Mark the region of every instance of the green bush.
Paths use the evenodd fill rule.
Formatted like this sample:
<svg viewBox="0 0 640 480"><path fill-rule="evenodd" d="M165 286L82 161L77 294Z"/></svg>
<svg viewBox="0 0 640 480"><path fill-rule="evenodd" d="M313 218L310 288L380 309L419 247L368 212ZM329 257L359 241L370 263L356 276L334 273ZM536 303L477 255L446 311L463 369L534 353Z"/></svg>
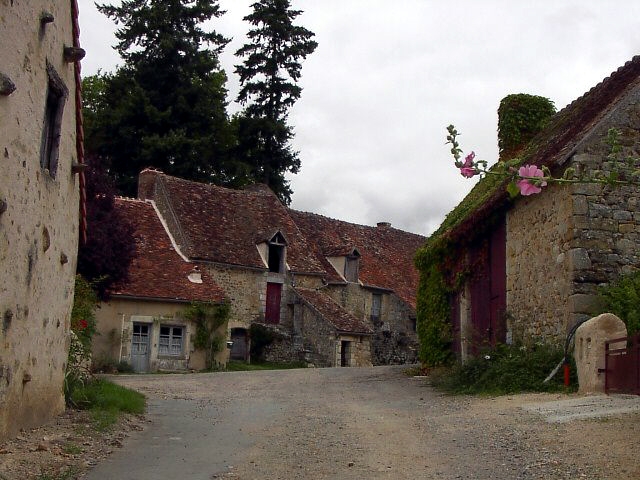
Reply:
<svg viewBox="0 0 640 480"><path fill-rule="evenodd" d="M640 270L630 274L622 276L619 280L601 288L599 293L603 306L602 312L608 312L613 313L623 320L627 327L627 331L628 335L632 335L640 331Z"/></svg>
<svg viewBox="0 0 640 480"><path fill-rule="evenodd" d="M494 349L485 351L477 357L469 359L465 364L457 364L451 368L437 370L431 373L431 382L438 389L455 394L480 394L499 395L526 392L539 392L564 391L562 370L547 384L542 382L563 358L563 350L546 345L535 345L531 347L519 346L500 345ZM572 373L571 384L573 388L577 387L577 378L574 365L570 368Z"/></svg>
<svg viewBox="0 0 640 480"><path fill-rule="evenodd" d="M255 323L250 325L250 336L251 340L250 355L251 361L257 363L264 362L265 349L280 337L273 329L263 325Z"/></svg>

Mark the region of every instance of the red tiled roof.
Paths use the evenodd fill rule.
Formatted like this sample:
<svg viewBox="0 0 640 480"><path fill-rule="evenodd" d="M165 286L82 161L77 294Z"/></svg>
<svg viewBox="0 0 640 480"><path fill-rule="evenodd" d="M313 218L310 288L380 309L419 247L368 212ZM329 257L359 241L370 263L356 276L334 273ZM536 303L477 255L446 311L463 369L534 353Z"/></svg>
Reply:
<svg viewBox="0 0 640 480"><path fill-rule="evenodd" d="M372 334L373 332L371 328L353 315L348 312L332 299L316 290L301 288L296 288L295 291L305 303L312 307L339 332L363 334Z"/></svg>
<svg viewBox="0 0 640 480"><path fill-rule="evenodd" d="M183 301L206 301L219 302L225 299L224 291L206 274L205 268L201 268L202 283L193 283L187 278L194 268L194 264L185 261L175 250L152 205L140 200L117 198L114 206L135 226L136 244L136 254L129 268L129 280L123 284L117 285L110 292L114 297L119 295Z"/></svg>
<svg viewBox="0 0 640 480"><path fill-rule="evenodd" d="M330 279L341 279L324 258L327 251L332 251L335 246L348 245L351 249L355 248L361 255L360 260L359 279L366 286L377 287L394 291L399 297L415 309L418 274L413 261L416 251L425 243L425 237L386 226L373 227L354 224L311 213L290 210L290 214L307 239L313 244L315 253L321 256L325 263Z"/></svg>
<svg viewBox="0 0 640 480"><path fill-rule="evenodd" d="M156 180L162 182L166 195L184 236L188 239L188 245L182 246L184 255L192 259L259 268L267 268L260 256L256 245L280 231L284 236L288 244L286 262L294 273L323 273L323 267L314 256L309 254L309 245L290 216L288 210L267 187L241 190L236 190L184 180L158 173Z"/></svg>

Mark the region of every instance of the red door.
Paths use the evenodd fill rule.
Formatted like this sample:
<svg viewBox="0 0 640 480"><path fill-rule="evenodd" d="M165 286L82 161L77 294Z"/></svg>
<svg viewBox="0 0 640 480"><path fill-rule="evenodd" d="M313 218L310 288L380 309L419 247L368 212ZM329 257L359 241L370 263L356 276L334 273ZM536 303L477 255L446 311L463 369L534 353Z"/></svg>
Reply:
<svg viewBox="0 0 640 480"><path fill-rule="evenodd" d="M504 343L506 339L506 320L505 316L506 310L506 226L503 220L493 231L490 240L490 287L491 291L490 306L490 324L492 332L491 342L494 347L497 342Z"/></svg>
<svg viewBox="0 0 640 480"><path fill-rule="evenodd" d="M471 320L474 332L474 338L472 352L478 354L478 349L484 346L494 346L499 342L504 342L506 333L506 321L505 317L506 305L506 229L504 221L497 224L487 240L481 239L470 251L471 258L477 262L475 271L470 284L471 310Z"/></svg>
<svg viewBox="0 0 640 480"><path fill-rule="evenodd" d="M282 284L278 283L267 283L266 305L265 314L265 322L268 323L278 324L280 317L281 294L282 288Z"/></svg>

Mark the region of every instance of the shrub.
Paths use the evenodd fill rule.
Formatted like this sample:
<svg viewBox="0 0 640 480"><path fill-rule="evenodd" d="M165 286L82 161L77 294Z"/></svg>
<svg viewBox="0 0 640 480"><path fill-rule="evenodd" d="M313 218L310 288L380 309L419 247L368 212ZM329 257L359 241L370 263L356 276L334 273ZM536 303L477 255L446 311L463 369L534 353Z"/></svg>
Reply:
<svg viewBox="0 0 640 480"><path fill-rule="evenodd" d="M64 380L64 393L67 404L71 404L71 397L74 390L89 380L90 376L91 344L96 331L96 322L94 313L97 303L97 296L93 289L91 284L80 275L76 275L73 305L71 315L70 343Z"/></svg>
<svg viewBox="0 0 640 480"><path fill-rule="evenodd" d="M252 362L264 362L265 358L265 349L270 345L278 338L278 334L272 329L266 326L256 323L252 323L250 329L250 334L251 342L250 355Z"/></svg>
<svg viewBox="0 0 640 480"><path fill-rule="evenodd" d="M546 345L535 345L531 347L500 345L494 349L485 351L477 357L470 359L464 364L458 364L448 369L443 369L432 372L431 377L432 383L435 387L450 393L459 394L485 394L498 395L525 392L539 392L560 391L564 390L562 374L556 376L546 384L542 382L554 368L563 359L563 350ZM572 366L572 385L577 386L577 379L574 366Z"/></svg>
<svg viewBox="0 0 640 480"><path fill-rule="evenodd" d="M603 312L608 312L613 313L622 319L626 325L628 335L632 335L640 331L640 270L630 274L622 276L615 282L603 287L599 291L599 295L602 301L603 307Z"/></svg>

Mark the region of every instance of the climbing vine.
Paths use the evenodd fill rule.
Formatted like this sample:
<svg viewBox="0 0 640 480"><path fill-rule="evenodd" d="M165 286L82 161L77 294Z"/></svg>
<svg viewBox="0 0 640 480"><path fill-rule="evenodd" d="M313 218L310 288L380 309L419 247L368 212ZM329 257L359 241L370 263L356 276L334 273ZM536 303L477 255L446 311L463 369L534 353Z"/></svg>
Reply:
<svg viewBox="0 0 640 480"><path fill-rule="evenodd" d="M226 327L222 333L222 327L227 325L230 313L230 307L228 303L216 304L209 302L193 302L183 313L185 318L195 323L196 329L194 340L194 348L206 351L206 368L211 370L214 366L215 360L215 354L222 351L224 339L226 338Z"/></svg>

